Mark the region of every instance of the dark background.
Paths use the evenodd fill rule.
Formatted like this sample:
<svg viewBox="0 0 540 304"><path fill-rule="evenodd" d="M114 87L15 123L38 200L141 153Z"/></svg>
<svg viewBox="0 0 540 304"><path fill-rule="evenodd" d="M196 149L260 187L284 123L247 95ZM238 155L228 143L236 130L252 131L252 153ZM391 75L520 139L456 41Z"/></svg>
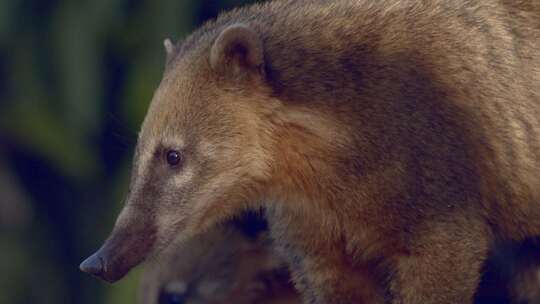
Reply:
<svg viewBox="0 0 540 304"><path fill-rule="evenodd" d="M139 269L115 285L109 285L79 271L78 264L97 248L109 233L126 191L132 154L138 130L154 91L160 80L165 59L163 40L168 37L176 41L222 10L253 1L139 0L0 0L0 304L37 303L103 303L107 304L134 303L136 299ZM519 266L518 262L527 263L540 246L532 244L500 246L487 264L477 303L508 303L506 292L507 280Z"/></svg>
<svg viewBox="0 0 540 304"><path fill-rule="evenodd" d="M109 285L78 271L78 264L99 246L109 232L121 205L121 201L126 189L131 159L138 130L154 91L161 77L165 54L162 42L167 36L177 41L209 18L215 17L221 10L252 1L118 0L69 1L65 0L0 0L0 304L33 303L135 303L138 271L134 272L117 284Z"/></svg>

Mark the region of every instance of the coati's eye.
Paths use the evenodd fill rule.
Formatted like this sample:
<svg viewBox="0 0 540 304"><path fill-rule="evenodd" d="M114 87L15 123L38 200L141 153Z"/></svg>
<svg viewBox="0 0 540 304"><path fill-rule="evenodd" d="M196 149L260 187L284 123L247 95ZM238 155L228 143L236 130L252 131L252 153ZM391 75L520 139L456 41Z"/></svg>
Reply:
<svg viewBox="0 0 540 304"><path fill-rule="evenodd" d="M177 166L182 163L183 159L183 158L182 154L178 151L174 150L168 150L165 155L167 163L171 166Z"/></svg>

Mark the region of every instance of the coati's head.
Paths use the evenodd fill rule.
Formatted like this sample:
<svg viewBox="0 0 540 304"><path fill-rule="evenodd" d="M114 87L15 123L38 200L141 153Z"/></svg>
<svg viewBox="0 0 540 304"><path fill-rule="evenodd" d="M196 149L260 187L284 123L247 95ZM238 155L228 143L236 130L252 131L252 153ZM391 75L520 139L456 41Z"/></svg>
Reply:
<svg viewBox="0 0 540 304"><path fill-rule="evenodd" d="M287 105L275 96L267 80L263 40L253 28L240 24L217 27L201 36L187 40L176 49L169 41L165 42L168 55L167 66L161 83L154 96L141 130L135 155L129 194L124 208L118 218L112 233L100 250L81 264L81 269L111 282L119 279L150 254L165 246L178 235L188 238L246 209L254 207L271 193L278 193L278 189L271 190L272 181L279 180L285 184L289 178L279 172L292 173L298 160L293 152L299 152L294 146L301 143L304 147L300 154L319 153L319 147L308 148L311 139L336 138L319 132L329 132L324 116L312 109Z"/></svg>

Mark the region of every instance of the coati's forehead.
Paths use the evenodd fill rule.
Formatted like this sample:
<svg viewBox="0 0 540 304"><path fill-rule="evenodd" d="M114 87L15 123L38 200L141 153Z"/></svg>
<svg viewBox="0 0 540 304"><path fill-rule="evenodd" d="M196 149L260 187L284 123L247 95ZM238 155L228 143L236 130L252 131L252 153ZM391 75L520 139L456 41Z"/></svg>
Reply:
<svg viewBox="0 0 540 304"><path fill-rule="evenodd" d="M203 140L210 141L217 138L226 138L233 128L241 124L238 120L238 111L235 98L226 98L216 82L217 81L209 66L204 53L200 54L189 54L177 59L168 67L158 88L155 93L142 126L139 136L139 145L138 149L142 151L154 149L157 144L178 143L188 144Z"/></svg>
<svg viewBox="0 0 540 304"><path fill-rule="evenodd" d="M208 105L209 98L205 95L205 89L202 84L206 81L204 75L201 71L204 67L187 58L182 60L176 61L170 66L164 74L163 78L154 95L141 129L141 138L167 136L177 135L179 131L195 127L197 123L196 119L197 113L204 113Z"/></svg>

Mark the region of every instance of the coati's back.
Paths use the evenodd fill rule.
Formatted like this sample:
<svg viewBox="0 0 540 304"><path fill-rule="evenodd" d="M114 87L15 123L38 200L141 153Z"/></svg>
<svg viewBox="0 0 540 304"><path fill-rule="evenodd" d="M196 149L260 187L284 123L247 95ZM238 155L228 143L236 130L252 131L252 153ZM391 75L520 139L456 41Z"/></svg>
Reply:
<svg viewBox="0 0 540 304"><path fill-rule="evenodd" d="M418 167L413 177L400 177L406 184L432 182L429 176L433 174L444 175L433 190L437 197L429 208L439 209L450 201L482 200L484 210L496 231L512 238L520 238L531 233L540 234L540 107L540 4L536 1L442 1L351 1L276 1L232 11L221 16L195 33L181 45L180 53L189 52L192 47L208 45L218 32L230 24L246 23L261 35L265 52L265 76L275 95L294 106L306 106L323 110L352 131L353 151L339 151L346 155L362 151L358 166L368 171L382 160L398 163L405 167ZM451 179L456 186L452 189L445 186ZM421 157L425 164L414 163Z"/></svg>

